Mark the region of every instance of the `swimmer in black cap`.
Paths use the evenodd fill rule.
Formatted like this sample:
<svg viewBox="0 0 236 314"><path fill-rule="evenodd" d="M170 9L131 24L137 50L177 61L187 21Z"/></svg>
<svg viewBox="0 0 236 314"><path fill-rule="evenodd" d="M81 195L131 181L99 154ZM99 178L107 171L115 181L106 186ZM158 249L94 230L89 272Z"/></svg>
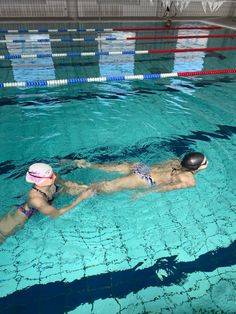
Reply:
<svg viewBox="0 0 236 314"><path fill-rule="evenodd" d="M202 165L206 165L207 163L207 161L205 157L202 153L198 152L192 152L185 155L181 162L181 166L186 169L190 170L195 171ZM205 162L204 160L205 158Z"/></svg>
<svg viewBox="0 0 236 314"><path fill-rule="evenodd" d="M64 161L64 164L68 163L72 163L75 168L92 168L107 172L117 172L124 175L123 176L113 180L94 183L88 188L99 193L112 193L121 191L127 189L145 189L149 188L149 192L162 192L196 186L196 182L194 176L195 173L206 168L208 164L206 157L202 153L196 152L192 152L185 155L182 160L171 160L163 163L150 166L150 167L143 163L139 162L133 163L109 164L92 164L84 160Z"/></svg>

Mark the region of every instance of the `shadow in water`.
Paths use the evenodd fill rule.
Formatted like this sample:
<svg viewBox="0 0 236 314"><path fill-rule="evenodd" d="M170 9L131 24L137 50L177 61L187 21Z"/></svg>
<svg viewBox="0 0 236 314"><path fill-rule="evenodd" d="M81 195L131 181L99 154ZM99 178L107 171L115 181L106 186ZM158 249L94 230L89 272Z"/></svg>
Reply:
<svg viewBox="0 0 236 314"><path fill-rule="evenodd" d="M178 262L176 256L165 257L157 260L153 266L141 269L138 268L144 263L138 263L134 268L130 269L100 274L82 278L69 282L60 281L46 284L38 284L23 290L17 291L5 297L0 298L0 313L8 314L15 313L36 313L36 308L40 313L49 314L63 314L68 311L71 311L82 304L86 303L93 304L94 300L112 298L124 298L130 293L135 293L143 289L150 287L163 287L173 285L183 285L189 274L197 272L212 272L218 268L231 266L236 264L236 241L235 241L227 247L208 252L199 256L196 260L188 262ZM157 277L159 271L165 272L165 276L161 278Z"/></svg>
<svg viewBox="0 0 236 314"><path fill-rule="evenodd" d="M17 166L15 165L13 160L8 160L0 163L0 175L6 174L8 178L18 178L25 175L29 165L35 162L42 162L49 163L53 166L57 166L59 160L64 158L69 159L86 159L92 162L104 163L109 162L115 162L137 160L137 159L145 161L146 156L155 156L156 161L161 161L163 157L163 149L168 152L172 152L176 157L180 157L184 154L194 149L194 146L197 141L210 142L214 139L219 139L230 140L233 135L236 134L236 126L222 125L218 125L218 129L213 132L201 131L193 131L189 134L185 135L178 135L170 139L163 140L155 137L147 139L149 143L139 143L132 146L121 149L113 146L101 146L91 150L79 150L79 153L72 153L65 156L55 156L50 160L32 160L28 161L24 164Z"/></svg>
<svg viewBox="0 0 236 314"><path fill-rule="evenodd" d="M236 126L218 125L218 129L214 132L200 131L192 131L191 134L185 135L178 135L170 139L163 140L155 137L147 139L149 143L145 144L136 144L130 147L122 149L121 151L117 151L116 147L110 147L106 146L102 147L97 147L93 150L87 152L83 152L70 154L64 157L69 159L82 158L86 159L92 162L98 162L102 163L111 162L118 162L126 160L142 160L148 156L152 155L156 156L156 161L160 161L163 156L163 150L172 152L176 157L180 157L184 154L194 149L193 147L197 141L210 142L214 139L222 139L229 140L236 132Z"/></svg>

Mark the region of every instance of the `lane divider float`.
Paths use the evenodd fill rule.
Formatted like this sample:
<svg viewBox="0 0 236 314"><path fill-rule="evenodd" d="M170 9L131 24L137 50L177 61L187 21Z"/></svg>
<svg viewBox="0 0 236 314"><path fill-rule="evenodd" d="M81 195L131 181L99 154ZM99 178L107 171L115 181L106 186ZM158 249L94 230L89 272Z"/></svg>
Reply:
<svg viewBox="0 0 236 314"><path fill-rule="evenodd" d="M0 29L0 34L4 34L15 33L19 34L32 33L55 33L76 32L101 32L122 31L161 31L182 30L217 30L222 29L222 27L216 26L208 26L210 27L204 26L206 27L172 27L168 28L164 27L152 27L130 28L79 28L67 28L49 29L45 28L35 29L25 29L27 28L19 29Z"/></svg>
<svg viewBox="0 0 236 314"><path fill-rule="evenodd" d="M154 50L156 49L142 50L136 50L114 51L110 51L112 52L107 51L85 52L81 52L59 53L48 53L28 54L24 54L4 55L0 55L0 60L20 59L29 58L46 58L69 57L73 57L94 56L117 55L135 55L150 54L173 53L193 52L212 51L231 51L236 50L236 46L231 46L233 47L223 47L201 48L194 48L172 49L162 49Z"/></svg>
<svg viewBox="0 0 236 314"><path fill-rule="evenodd" d="M10 82L0 83L0 88L19 87L26 87L53 86L72 85L84 83L106 82L113 81L141 80L147 80L167 78L176 77L185 77L205 75L213 75L229 73L236 73L236 69L222 69L220 70L197 71L187 72L179 72L156 74L134 75L128 75L112 76L104 77L82 78L74 78L70 79L50 80L31 81L21 82Z"/></svg>
<svg viewBox="0 0 236 314"><path fill-rule="evenodd" d="M236 34L214 34L212 35L190 35L168 36L158 36L136 37L125 37L123 38L114 36L102 37L97 37L75 38L57 38L47 39L49 38L41 39L22 39L4 40L0 40L0 43L18 43L37 42L41 43L58 42L68 43L75 42L83 42L104 41L112 41L137 40L135 41L142 40L153 40L174 39L178 39L209 38L235 38Z"/></svg>

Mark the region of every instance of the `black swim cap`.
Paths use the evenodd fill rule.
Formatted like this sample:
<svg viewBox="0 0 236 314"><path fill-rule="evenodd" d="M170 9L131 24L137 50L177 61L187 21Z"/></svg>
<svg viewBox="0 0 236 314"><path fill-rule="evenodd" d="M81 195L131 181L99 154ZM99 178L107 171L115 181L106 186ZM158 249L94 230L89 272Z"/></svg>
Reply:
<svg viewBox="0 0 236 314"><path fill-rule="evenodd" d="M192 152L185 155L181 162L181 166L189 170L197 170L200 166L205 157L202 153L198 152Z"/></svg>

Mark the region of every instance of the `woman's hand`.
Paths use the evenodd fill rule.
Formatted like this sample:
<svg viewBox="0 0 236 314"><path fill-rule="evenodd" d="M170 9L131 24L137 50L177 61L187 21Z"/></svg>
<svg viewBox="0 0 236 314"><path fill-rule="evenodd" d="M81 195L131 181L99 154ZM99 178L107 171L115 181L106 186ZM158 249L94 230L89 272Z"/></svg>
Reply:
<svg viewBox="0 0 236 314"><path fill-rule="evenodd" d="M73 202L73 206L77 205L79 203L83 200L87 199L94 196L96 193L96 191L92 189L89 189L85 191Z"/></svg>
<svg viewBox="0 0 236 314"><path fill-rule="evenodd" d="M96 194L96 191L93 189L89 188L89 189L82 193L80 197L84 199L86 199L92 197Z"/></svg>

